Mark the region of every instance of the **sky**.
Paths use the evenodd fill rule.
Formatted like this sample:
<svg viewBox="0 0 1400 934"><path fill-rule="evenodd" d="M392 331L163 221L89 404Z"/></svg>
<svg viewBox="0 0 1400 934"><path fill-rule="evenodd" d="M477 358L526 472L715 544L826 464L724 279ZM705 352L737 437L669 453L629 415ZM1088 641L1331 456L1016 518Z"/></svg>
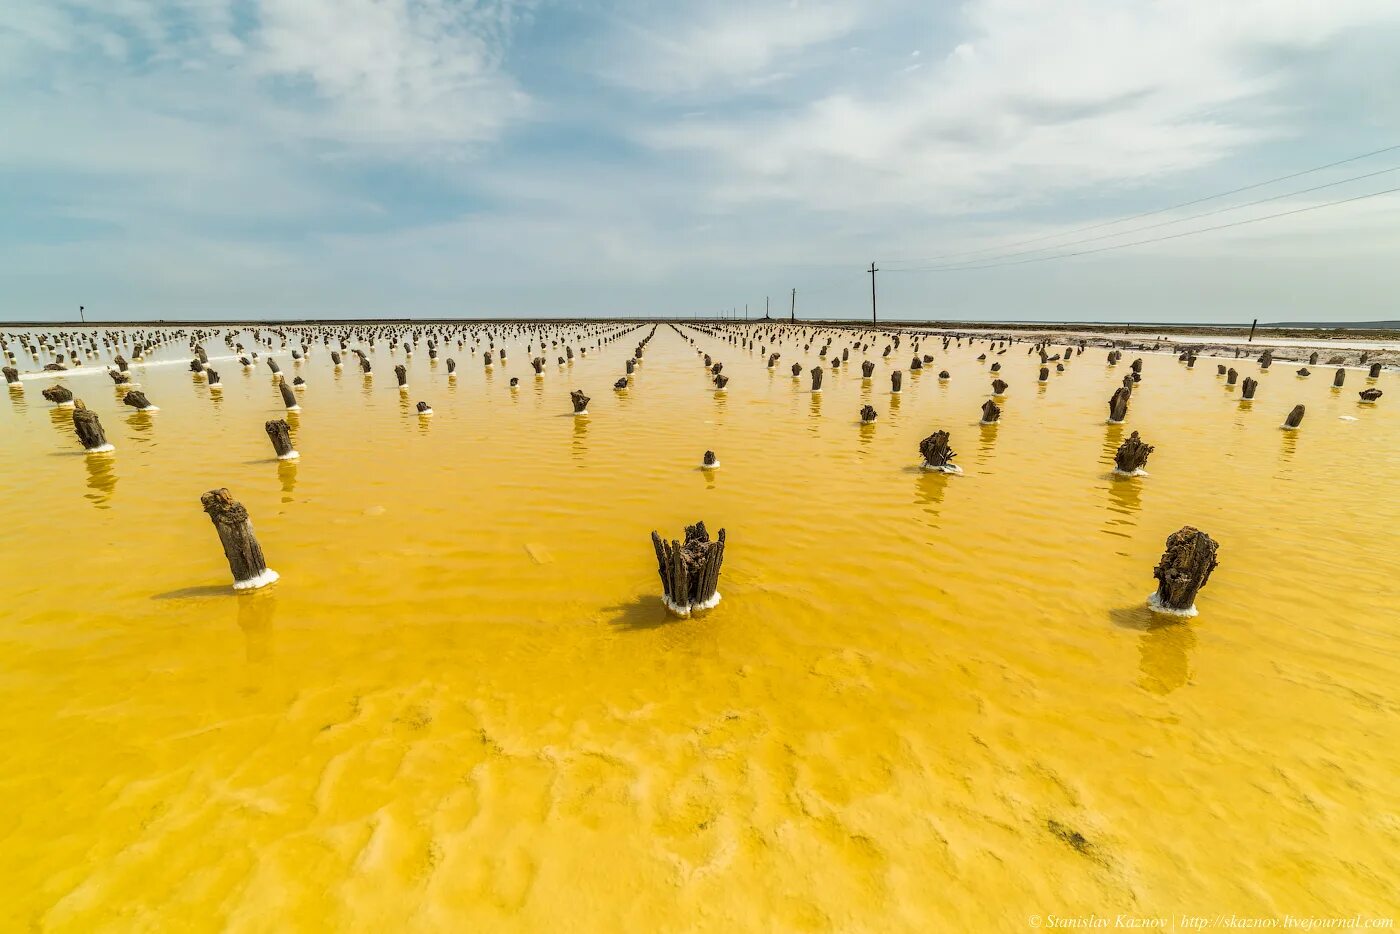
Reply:
<svg viewBox="0 0 1400 934"><path fill-rule="evenodd" d="M1393 0L746 0L691 3L480 0L5 0L0 5L0 320L71 320L81 303L92 320L418 316L684 316L788 314L794 288L799 318L869 318L873 261L881 319L1239 322L1400 319L1400 193L1361 197L1400 186L1400 148L1168 212L1163 209L1400 144L1400 4Z"/></svg>

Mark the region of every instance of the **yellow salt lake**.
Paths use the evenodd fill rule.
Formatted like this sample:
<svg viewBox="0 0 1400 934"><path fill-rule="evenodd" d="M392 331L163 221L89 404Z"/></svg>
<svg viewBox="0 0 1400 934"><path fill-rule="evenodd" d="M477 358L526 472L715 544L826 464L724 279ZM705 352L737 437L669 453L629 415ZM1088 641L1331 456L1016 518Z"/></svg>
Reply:
<svg viewBox="0 0 1400 934"><path fill-rule="evenodd" d="M979 363L988 346L922 341L935 362L911 374L911 335L885 359L883 335L811 393L806 369L823 361L791 329L743 348L690 327L659 326L626 392L611 389L648 325L623 324L620 339L534 378L522 333L492 370L450 341L459 374L379 341L369 382L349 355L338 373L318 340L306 362L257 346L308 384L292 423L299 461L276 462L262 424L284 410L265 364L245 374L219 338L204 341L224 384L219 394L187 372L188 344L178 339L131 372L160 412L128 410L100 368L31 379L0 401L0 596L0 928L48 930L1026 930L1031 915L1394 915L1400 859L1400 496L1400 399L1390 370L1373 384L1357 369L1333 392L1330 369L1225 361L1261 382L1255 401L1244 404L1204 356L1191 371L1171 355L1127 353L1116 368L1094 346L1041 386L1026 344ZM719 607L686 621L665 612L649 532L676 537L695 519L728 531ZM1189 524L1220 542L1219 563L1190 621L1155 617L1144 608L1166 536ZM245 504L278 583L238 595L199 495L222 486ZM39 395L60 381L102 417L114 454L83 455L66 411ZM1156 447L1145 478L1113 479L1112 452L1133 429ZM918 440L947 428L962 476L919 471ZM1145 362L1125 426L1106 426L1107 400L1137 355ZM1009 386L999 426L977 425L996 359ZM714 393L697 348L724 362L728 391ZM1308 406L1300 432L1278 429L1296 402ZM588 418L569 415L573 388L592 396ZM394 388L394 364L409 366L409 393ZM1374 407L1356 401L1370 384L1387 391ZM707 448L723 462L718 472L697 468ZM905 369L903 394L888 392L893 368ZM880 419L861 427L856 413L868 401ZM759 347L783 353L771 371Z"/></svg>

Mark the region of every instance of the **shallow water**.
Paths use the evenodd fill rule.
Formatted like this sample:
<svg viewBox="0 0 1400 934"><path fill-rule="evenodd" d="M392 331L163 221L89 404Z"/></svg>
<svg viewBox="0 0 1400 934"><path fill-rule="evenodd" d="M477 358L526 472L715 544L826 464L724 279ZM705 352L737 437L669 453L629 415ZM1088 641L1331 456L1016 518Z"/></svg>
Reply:
<svg viewBox="0 0 1400 934"><path fill-rule="evenodd" d="M1400 562L1400 430L1389 371L1379 405L1358 405L1364 370L1333 393L1331 370L1229 363L1261 383L1254 403L1241 403L1205 357L1194 368L1150 353L1125 426L1106 426L1107 400L1134 354L1112 369L1097 348L1038 386L1038 360L1018 345L999 358L1010 387L999 426L977 426L991 377L974 350L923 343L936 360L891 398L888 370L908 367L909 338L862 381L858 353L813 396L805 370L820 359L788 337L779 363L686 328L732 379L716 396L692 346L662 324L626 392L610 388L645 327L536 381L521 339L491 372L454 343L456 382L419 347L401 396L382 342L370 383L317 347L304 365L275 351L284 373L309 380L292 427L299 461L277 462L262 426L284 410L268 370L216 359L225 387L215 396L180 365L131 367L158 413L127 410L101 371L32 378L2 401L0 613L0 916L4 927L60 930L230 928L697 930L1023 930L1031 914L1393 915L1400 850L1400 641L1395 628ZM665 613L649 535L699 519L729 535L718 608L688 621ZM1219 565L1190 621L1153 617L1144 606L1166 535L1190 523L1220 541ZM198 495L224 485L247 506L278 584L238 595ZM39 391L60 380L100 414L115 454L82 455L67 410L54 410ZM917 442L938 427L950 430L962 476L919 471ZM1144 478L1111 477L1112 451L1134 429L1157 447ZM1296 401L1309 407L1301 432L1278 430ZM568 415L573 388L592 395L589 418ZM880 411L874 426L857 423L865 401ZM697 469L707 447L723 468ZM187 359L178 341L158 358Z"/></svg>

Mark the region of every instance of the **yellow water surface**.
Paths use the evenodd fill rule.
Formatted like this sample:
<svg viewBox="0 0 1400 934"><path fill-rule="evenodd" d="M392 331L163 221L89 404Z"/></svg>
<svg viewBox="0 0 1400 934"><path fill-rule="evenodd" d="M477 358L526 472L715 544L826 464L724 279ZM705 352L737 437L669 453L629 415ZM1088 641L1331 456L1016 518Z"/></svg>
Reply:
<svg viewBox="0 0 1400 934"><path fill-rule="evenodd" d="M1262 385L1244 404L1205 357L1190 371L1172 355L1127 353L1116 368L1093 346L1041 386L1025 343L979 363L989 344L922 342L934 363L910 373L911 335L885 358L888 333L835 331L831 352L851 355L814 396L807 373L826 339L798 329L658 327L626 391L611 388L651 324L625 323L618 340L534 378L525 347L538 333L497 333L508 361L482 367L484 325L440 327L459 375L379 340L368 382L349 355L337 373L319 341L301 365L280 345L255 347L309 383L291 425L300 461L276 462L262 425L284 409L265 363L245 374L219 337L204 340L225 387L217 394L187 371L188 342L177 339L131 371L159 412L125 408L100 367L30 379L0 400L0 927L15 930L301 930L860 931L1027 930L1032 915L1394 916L1400 860L1400 391L1355 369L1334 393L1329 369L1226 361ZM666 614L649 532L676 537L695 519L728 531L719 607L687 621ZM1166 536L1189 524L1220 542L1219 563L1191 621L1156 618L1143 607ZM222 486L246 505L278 584L237 595L199 494ZM39 394L60 380L102 417L114 454L83 455L64 411ZM1145 478L1113 479L1112 452L1132 429L1157 446ZM918 441L939 427L951 431L960 477L918 470ZM1107 400L1136 355L1145 360L1126 426L1106 426ZM998 427L977 425L996 359L1010 385ZM729 388L716 395L696 349L722 360ZM1308 407L1301 432L1278 429L1295 402ZM571 389L591 395L588 418L571 416ZM409 366L409 392L394 388L393 364ZM1369 384L1388 393L1373 407L1356 400ZM706 448L717 451L720 471L697 469ZM889 394L892 368L905 369L903 394ZM857 423L865 402L880 412L874 426Z"/></svg>

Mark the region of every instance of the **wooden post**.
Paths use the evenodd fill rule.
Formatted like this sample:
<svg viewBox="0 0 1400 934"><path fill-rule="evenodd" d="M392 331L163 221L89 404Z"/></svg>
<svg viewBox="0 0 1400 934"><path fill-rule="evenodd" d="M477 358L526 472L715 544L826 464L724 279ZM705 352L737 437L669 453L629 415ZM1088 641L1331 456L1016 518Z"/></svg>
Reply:
<svg viewBox="0 0 1400 934"><path fill-rule="evenodd" d="M284 381L279 384L282 397L285 407L289 411L300 411L300 406L292 388Z"/></svg>
<svg viewBox="0 0 1400 934"><path fill-rule="evenodd" d="M1041 366L1039 374L1039 382L1043 383L1048 381L1050 372L1049 368L1045 366Z"/></svg>
<svg viewBox="0 0 1400 934"><path fill-rule="evenodd" d="M946 370L941 370L938 375L939 381L945 381L950 379L950 373Z"/></svg>
<svg viewBox="0 0 1400 934"><path fill-rule="evenodd" d="M1345 381L1346 375L1345 369L1339 367L1335 372L1333 384L1333 388L1339 388L1343 386Z"/></svg>
<svg viewBox="0 0 1400 934"><path fill-rule="evenodd" d="M725 389L730 378L722 374L716 374L714 377L714 384L716 391L721 391Z"/></svg>
<svg viewBox="0 0 1400 934"><path fill-rule="evenodd" d="M407 377L407 370L404 364L399 364L394 367L394 371L396 376L398 388L405 391L408 388Z"/></svg>
<svg viewBox="0 0 1400 934"><path fill-rule="evenodd" d="M419 400L416 404L415 408L419 416L424 417L430 417L434 414L430 405L424 401Z"/></svg>
<svg viewBox="0 0 1400 934"><path fill-rule="evenodd" d="M90 453L101 453L115 450L107 440L97 414L87 409L81 400L74 400L73 422L76 433L85 450Z"/></svg>
<svg viewBox="0 0 1400 934"><path fill-rule="evenodd" d="M998 378L992 384L993 392L994 396L1003 396L1009 386L1006 382Z"/></svg>
<svg viewBox="0 0 1400 934"><path fill-rule="evenodd" d="M1300 425L1305 413L1305 406L1302 404L1297 404L1290 412L1286 418L1284 423L1281 427L1285 429L1297 429Z"/></svg>
<svg viewBox="0 0 1400 934"><path fill-rule="evenodd" d="M822 388L822 383L824 371L821 367L813 367L810 372L811 376L811 390L813 393L820 392Z"/></svg>
<svg viewBox="0 0 1400 934"><path fill-rule="evenodd" d="M57 384L53 386L43 390L42 394L45 399L60 407L68 407L72 406L74 397L72 392L61 384Z"/></svg>
<svg viewBox="0 0 1400 934"><path fill-rule="evenodd" d="M801 364L796 362L792 364L791 371L793 378L797 378L800 374L802 368Z"/></svg>
<svg viewBox="0 0 1400 934"><path fill-rule="evenodd" d="M1307 377L1311 375L1309 370L1305 366L1296 371L1296 375L1300 377Z"/></svg>
<svg viewBox="0 0 1400 934"><path fill-rule="evenodd" d="M1377 379L1381 375L1382 363L1372 363L1369 368L1368 377L1372 379Z"/></svg>
<svg viewBox="0 0 1400 934"><path fill-rule="evenodd" d="M876 421L878 414L876 410L871 405L867 404L860 409L860 420L862 424L869 424Z"/></svg>
<svg viewBox="0 0 1400 934"><path fill-rule="evenodd" d="M1241 397L1244 401L1253 399L1258 383L1254 378L1246 377L1243 382L1241 388Z"/></svg>
<svg viewBox="0 0 1400 934"><path fill-rule="evenodd" d="M220 389L221 379L219 372L211 368L207 368L205 372L208 386L211 389Z"/></svg>
<svg viewBox="0 0 1400 934"><path fill-rule="evenodd" d="M872 377L875 366L873 362L868 360L864 360L861 365L862 371L862 376L867 379Z"/></svg>
<svg viewBox="0 0 1400 934"><path fill-rule="evenodd" d="M1319 361L1319 352L1315 351L1310 354L1309 359L1309 365L1316 365Z"/></svg>
<svg viewBox="0 0 1400 934"><path fill-rule="evenodd" d="M143 392L132 390L126 393L122 400L125 404L134 408L139 411L159 410L156 406L152 405Z"/></svg>
<svg viewBox="0 0 1400 934"><path fill-rule="evenodd" d="M989 399L984 401L982 408L982 417L980 423L984 425L988 425L996 423L999 419L1001 415L1001 409L993 400Z"/></svg>
<svg viewBox="0 0 1400 934"><path fill-rule="evenodd" d="M614 390L625 390L628 386L628 380L626 376L623 376L616 381L613 385Z"/></svg>
<svg viewBox="0 0 1400 934"><path fill-rule="evenodd" d="M921 441L919 447L924 469L953 473L961 472L959 468L951 463L956 454L949 446L950 436L946 430L939 430Z"/></svg>
<svg viewBox="0 0 1400 934"><path fill-rule="evenodd" d="M891 371L892 394L899 394L902 390L902 372L898 370Z"/></svg>
<svg viewBox="0 0 1400 934"><path fill-rule="evenodd" d="M1229 386L1235 386L1239 375L1234 368L1229 368L1227 371L1227 377L1226 384Z"/></svg>
<svg viewBox="0 0 1400 934"><path fill-rule="evenodd" d="M574 414L579 415L583 415L588 414L587 409L590 398L579 390L573 390L571 394Z"/></svg>
<svg viewBox="0 0 1400 934"><path fill-rule="evenodd" d="M1373 403L1377 401L1383 394L1382 390L1372 387L1360 392L1359 397L1362 402Z"/></svg>
<svg viewBox="0 0 1400 934"><path fill-rule="evenodd" d="M1131 391L1128 387L1119 387L1113 394L1109 401L1109 422L1113 424L1120 424L1125 420Z"/></svg>
<svg viewBox="0 0 1400 934"><path fill-rule="evenodd" d="M22 384L19 378L18 370L12 366L4 366L0 371L3 372L7 385L13 388L22 388Z"/></svg>
<svg viewBox="0 0 1400 934"><path fill-rule="evenodd" d="M447 374L450 376L455 376L456 368L457 366L454 358L448 357L446 361Z"/></svg>
<svg viewBox="0 0 1400 934"><path fill-rule="evenodd" d="M1124 475L1138 475L1145 474L1145 465L1149 456L1155 448L1141 440L1137 431L1133 431L1128 439L1120 445L1115 455L1115 472Z"/></svg>
<svg viewBox="0 0 1400 934"><path fill-rule="evenodd" d="M255 537L246 509L232 497L227 489L222 488L207 492L201 496L202 506L210 518L218 534L233 577L235 590L255 589L272 583L278 579L278 574L267 567L262 550Z"/></svg>
<svg viewBox="0 0 1400 934"><path fill-rule="evenodd" d="M909 368L912 372L921 370L923 365L922 361L918 356L914 356L911 361Z"/></svg>
<svg viewBox="0 0 1400 934"><path fill-rule="evenodd" d="M721 466L717 456L713 450L708 450L703 453L702 466L705 469L717 469Z"/></svg>
<svg viewBox="0 0 1400 934"><path fill-rule="evenodd" d="M1218 563L1217 558L1218 544L1205 533L1190 526L1185 526L1167 538L1165 553L1153 572L1159 587L1149 598L1148 605L1153 611L1180 616L1196 616L1195 596L1205 585Z"/></svg>
<svg viewBox="0 0 1400 934"><path fill-rule="evenodd" d="M293 448L290 436L290 427L284 419L268 420L265 424L265 429L271 441L278 460L291 460L299 457L299 453Z"/></svg>
<svg viewBox="0 0 1400 934"><path fill-rule="evenodd" d="M725 529L719 531L717 540L711 541L703 521L686 527L684 545L676 541L664 542L656 531L652 531L652 540L658 563L658 571L663 583L663 602L672 613L683 618L691 616L693 612L711 609L720 602L718 583L726 542Z"/></svg>

